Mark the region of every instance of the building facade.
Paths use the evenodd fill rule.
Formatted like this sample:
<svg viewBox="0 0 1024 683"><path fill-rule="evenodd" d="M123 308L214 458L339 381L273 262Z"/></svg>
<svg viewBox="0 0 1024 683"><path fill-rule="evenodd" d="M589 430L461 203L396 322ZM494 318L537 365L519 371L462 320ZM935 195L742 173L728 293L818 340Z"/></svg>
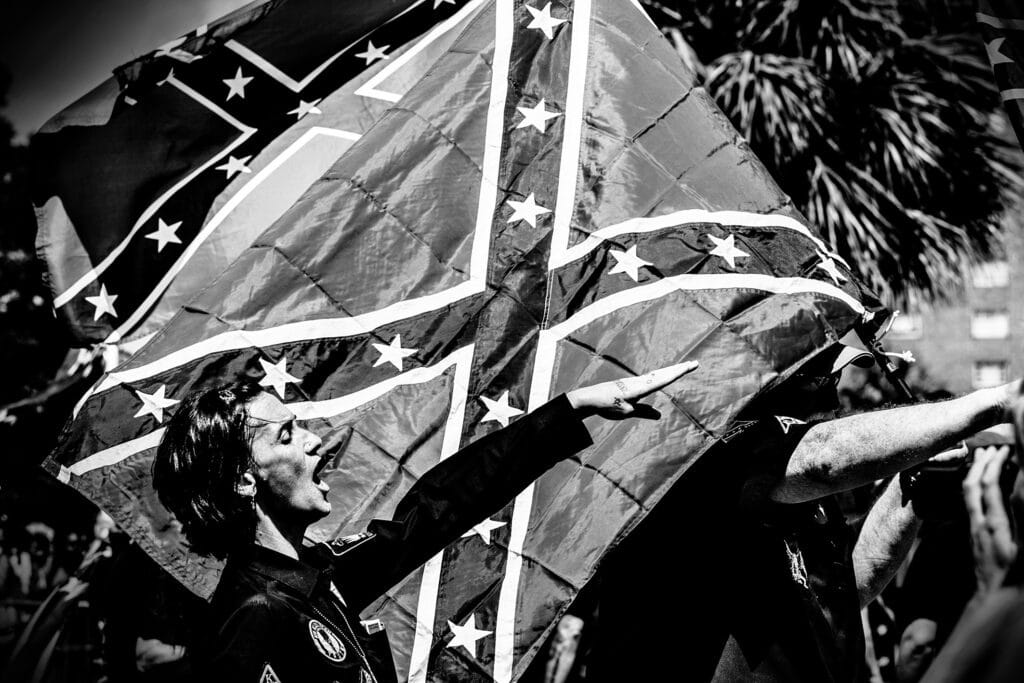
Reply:
<svg viewBox="0 0 1024 683"><path fill-rule="evenodd" d="M909 349L914 355L920 370L932 384L958 394L979 388L994 386L1024 375L1024 209L1019 209L1005 223L1006 259L979 265L970 274L966 290L956 303L936 304L900 315L885 339L886 350L897 352Z"/></svg>

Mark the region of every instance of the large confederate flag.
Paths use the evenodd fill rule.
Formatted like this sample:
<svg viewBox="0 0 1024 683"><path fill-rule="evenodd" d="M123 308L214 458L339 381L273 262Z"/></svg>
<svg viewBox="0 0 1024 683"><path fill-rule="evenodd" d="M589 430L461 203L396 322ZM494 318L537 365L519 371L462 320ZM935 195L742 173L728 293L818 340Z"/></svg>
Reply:
<svg viewBox="0 0 1024 683"><path fill-rule="evenodd" d="M652 399L661 420L590 423L595 446L550 471L503 513L485 521L390 592L374 610L387 621L402 676L415 680L512 680L523 671L557 618L612 548L722 434L745 405L837 341L879 308L833 251L809 227L636 4L620 0L470 2L458 35L412 87L304 190L210 286L193 299L133 358L106 376L83 401L49 464L65 480L97 502L174 574L203 594L216 583L217 564L192 557L150 488L150 462L166 419L189 392L245 375L259 381L323 434L331 454L332 515L311 532L318 539L360 531L372 517L386 517L408 486L437 461L571 388L696 358L702 369ZM357 51L391 43L384 25L351 46L340 36L338 49ZM340 4L291 1L268 4L260 25L272 33L276 14L292 7ZM295 52L323 37L314 21L299 34L282 33ZM271 59L251 50L235 52L243 74Z"/></svg>
<svg viewBox="0 0 1024 683"><path fill-rule="evenodd" d="M35 200L39 225L38 248L48 265L55 308L80 344L102 342L132 346L162 327L180 307L209 284L347 150L378 117L404 94L451 44L482 0L456 3L452 0L391 0L331 2L320 0L260 0L116 70L113 77L51 120L33 139L36 175Z"/></svg>

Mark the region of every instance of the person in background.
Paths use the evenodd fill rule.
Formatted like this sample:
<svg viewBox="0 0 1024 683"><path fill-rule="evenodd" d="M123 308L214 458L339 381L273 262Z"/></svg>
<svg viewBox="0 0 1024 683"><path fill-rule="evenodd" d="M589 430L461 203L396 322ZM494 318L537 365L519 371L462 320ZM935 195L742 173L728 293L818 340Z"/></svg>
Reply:
<svg viewBox="0 0 1024 683"><path fill-rule="evenodd" d="M1013 457L999 458L1001 462L993 462L993 455L1003 455L997 448L1015 444L1012 425L1004 425L973 436L967 443L972 455L971 461L946 464L933 472L932 496L926 505L920 500L915 508L926 518L913 554L893 601L900 627L896 649L897 679L900 683L916 683L925 673L934 657L943 646L969 604L976 601L978 590L977 571L971 538L979 529L975 518L973 535L968 510L977 510L978 485L985 468L994 463L1002 472L1001 479L1005 487L1012 479L1016 467Z"/></svg>
<svg viewBox="0 0 1024 683"><path fill-rule="evenodd" d="M897 407L837 418L835 358L825 354L752 403L711 451L701 457L608 560L601 573L600 617L589 667L596 681L656 680L668 670L677 681L818 683L861 680L866 653L860 609L872 601L900 567L922 523L915 511L915 492L896 475L916 467L979 431L1009 420L1010 408L1020 403L1020 381L945 401ZM835 495L879 480L888 481L858 532L847 524ZM667 544L687 550L682 562L665 562Z"/></svg>
<svg viewBox="0 0 1024 683"><path fill-rule="evenodd" d="M1016 683L1024 679L1024 600L1019 582L1009 580L1018 558L1024 514L1024 472L1019 468L1024 420L1024 407L1014 413L1017 444L1016 456L1008 446L986 448L979 452L964 485L964 496L968 511L975 562L976 591L955 630L922 679L923 683ZM1017 459L1018 469L1012 490L1007 498L999 481L1007 458Z"/></svg>
<svg viewBox="0 0 1024 683"><path fill-rule="evenodd" d="M84 558L85 546L83 539L77 532L71 531L61 537L55 545L53 565L49 584L54 587L60 586L67 582L80 566Z"/></svg>
<svg viewBox="0 0 1024 683"><path fill-rule="evenodd" d="M97 587L108 573L112 560L127 541L127 535L120 533L106 533L105 538L82 562L71 577L62 585L54 587L37 605L15 641L10 655L0 670L0 678L4 683L41 682L55 683L99 680L102 674L99 654L102 637L102 618L96 609ZM133 600L133 596L122 594L121 600Z"/></svg>
<svg viewBox="0 0 1024 683"><path fill-rule="evenodd" d="M3 517L0 521L0 662L5 660L14 641L19 623L18 611L9 601L15 579L11 564L11 556L12 544L7 529L7 519Z"/></svg>
<svg viewBox="0 0 1024 683"><path fill-rule="evenodd" d="M28 547L29 563L19 568L20 575L27 584L27 596L33 599L42 599L50 591L50 578L53 567L53 548L55 533L52 527L42 522L33 522L26 525L26 532L29 540Z"/></svg>

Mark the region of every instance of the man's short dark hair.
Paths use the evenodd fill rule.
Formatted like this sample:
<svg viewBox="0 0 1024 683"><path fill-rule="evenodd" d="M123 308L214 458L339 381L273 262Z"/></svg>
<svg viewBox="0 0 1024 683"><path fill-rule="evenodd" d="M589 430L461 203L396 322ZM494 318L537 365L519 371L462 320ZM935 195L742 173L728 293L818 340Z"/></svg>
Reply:
<svg viewBox="0 0 1024 683"><path fill-rule="evenodd" d="M252 499L241 495L237 489L243 474L252 466L251 444L252 430L248 423L247 404L264 390L255 382L243 381L193 394L184 401L168 422L153 464L153 484L161 502L181 523L193 551L222 559L233 550L251 544L255 537L256 515Z"/></svg>

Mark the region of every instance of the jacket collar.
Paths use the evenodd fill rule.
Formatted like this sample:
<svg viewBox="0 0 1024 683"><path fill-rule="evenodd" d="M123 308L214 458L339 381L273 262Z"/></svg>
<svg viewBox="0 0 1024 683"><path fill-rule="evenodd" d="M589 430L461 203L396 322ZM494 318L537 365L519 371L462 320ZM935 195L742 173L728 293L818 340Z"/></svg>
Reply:
<svg viewBox="0 0 1024 683"><path fill-rule="evenodd" d="M228 562L236 571L256 573L269 580L278 582L306 597L310 597L321 581L327 579L326 573L316 560L314 553L302 552L299 560L259 545L254 544L243 550L232 555Z"/></svg>

